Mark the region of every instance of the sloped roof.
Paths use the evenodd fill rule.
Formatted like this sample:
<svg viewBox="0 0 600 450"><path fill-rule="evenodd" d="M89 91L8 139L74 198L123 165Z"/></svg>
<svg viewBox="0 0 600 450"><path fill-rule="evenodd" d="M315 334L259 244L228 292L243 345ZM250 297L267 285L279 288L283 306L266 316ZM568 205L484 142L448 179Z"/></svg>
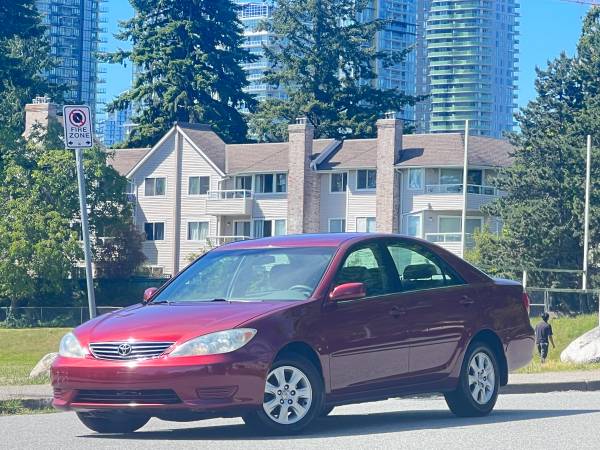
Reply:
<svg viewBox="0 0 600 450"><path fill-rule="evenodd" d="M403 135L402 149L397 166L411 167L462 166L464 157L464 136L459 133L438 133L436 134L419 134ZM377 139L360 139L358 140L347 140L328 158L318 166L318 170L352 169L376 167ZM480 136L469 136L469 165L497 167L510 165L511 161L510 153L514 150L512 146L508 141Z"/></svg>
<svg viewBox="0 0 600 450"><path fill-rule="evenodd" d="M150 150L150 148L129 148L127 149L108 149L107 152L110 153L107 159L107 163L112 167L120 174L124 176L128 174L133 168Z"/></svg>
<svg viewBox="0 0 600 450"><path fill-rule="evenodd" d="M288 170L288 153L289 151L288 142L282 142L280 143L236 144L226 145L226 157L227 161L226 170L227 174L279 171L284 172ZM334 140L330 139L319 139L313 141L313 155L315 158Z"/></svg>
<svg viewBox="0 0 600 450"><path fill-rule="evenodd" d="M403 136L403 149L398 166L462 166L464 161L464 136L460 133L437 133L435 134L407 135ZM469 165L496 167L507 166L511 164L511 154L514 149L508 141L494 138L477 136L469 136L468 161Z"/></svg>

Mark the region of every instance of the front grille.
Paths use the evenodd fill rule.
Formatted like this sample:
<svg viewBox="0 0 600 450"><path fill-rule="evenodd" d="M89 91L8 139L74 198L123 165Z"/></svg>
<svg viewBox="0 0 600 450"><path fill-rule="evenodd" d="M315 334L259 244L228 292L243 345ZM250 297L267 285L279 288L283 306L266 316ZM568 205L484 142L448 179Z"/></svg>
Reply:
<svg viewBox="0 0 600 450"><path fill-rule="evenodd" d="M181 403L180 399L174 391L169 389L164 389L160 390L79 390L73 402L74 403L116 404L174 404Z"/></svg>
<svg viewBox="0 0 600 450"><path fill-rule="evenodd" d="M99 359L114 360L134 360L152 358L157 357L164 353L174 342L104 342L102 343L90 343L90 349L93 356Z"/></svg>

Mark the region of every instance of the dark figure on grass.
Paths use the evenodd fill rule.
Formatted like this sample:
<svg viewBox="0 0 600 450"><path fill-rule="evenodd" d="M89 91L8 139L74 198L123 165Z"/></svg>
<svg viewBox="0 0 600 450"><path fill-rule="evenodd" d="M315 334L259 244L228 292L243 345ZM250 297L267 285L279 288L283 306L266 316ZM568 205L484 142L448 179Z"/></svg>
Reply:
<svg viewBox="0 0 600 450"><path fill-rule="evenodd" d="M546 311L541 315L542 321L537 324L535 330L535 337L538 350L541 359L541 363L544 364L548 355L549 343L551 343L553 348L556 348L553 338L553 333L551 325L549 323L549 315Z"/></svg>

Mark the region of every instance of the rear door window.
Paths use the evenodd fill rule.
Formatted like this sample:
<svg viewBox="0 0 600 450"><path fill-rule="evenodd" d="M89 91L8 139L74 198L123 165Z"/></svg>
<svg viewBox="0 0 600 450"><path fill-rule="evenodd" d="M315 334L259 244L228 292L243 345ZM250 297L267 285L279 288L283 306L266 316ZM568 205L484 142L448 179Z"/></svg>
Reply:
<svg viewBox="0 0 600 450"><path fill-rule="evenodd" d="M451 268L432 252L427 248L415 243L401 241L387 242L386 247L393 261L397 274L397 283L395 283L395 289L401 292L440 288L444 287L464 284L464 282Z"/></svg>

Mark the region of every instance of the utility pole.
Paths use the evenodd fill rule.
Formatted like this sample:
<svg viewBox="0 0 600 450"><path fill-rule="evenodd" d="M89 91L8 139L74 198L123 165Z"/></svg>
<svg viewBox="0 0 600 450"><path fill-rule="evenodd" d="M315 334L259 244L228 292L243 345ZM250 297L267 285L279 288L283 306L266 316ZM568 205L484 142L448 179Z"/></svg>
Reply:
<svg viewBox="0 0 600 450"><path fill-rule="evenodd" d="M467 206L467 202L468 198L467 194L468 182L468 150L469 128L469 120L465 120L464 150L463 175L463 203L462 207L461 230L461 257L465 258L466 240L466 228Z"/></svg>
<svg viewBox="0 0 600 450"><path fill-rule="evenodd" d="M582 290L587 290L588 276L589 239L589 209L591 189L591 135L587 135L586 167L585 190L584 222L584 237L583 260Z"/></svg>
<svg viewBox="0 0 600 450"><path fill-rule="evenodd" d="M81 221L86 272L86 281L90 319L96 317L96 307L93 283L92 260L86 197L85 180L83 161L83 149L93 147L93 136L90 111L88 106L75 105L67 105L63 107L64 127L64 135L65 145L67 149L73 149L75 152L79 194Z"/></svg>

